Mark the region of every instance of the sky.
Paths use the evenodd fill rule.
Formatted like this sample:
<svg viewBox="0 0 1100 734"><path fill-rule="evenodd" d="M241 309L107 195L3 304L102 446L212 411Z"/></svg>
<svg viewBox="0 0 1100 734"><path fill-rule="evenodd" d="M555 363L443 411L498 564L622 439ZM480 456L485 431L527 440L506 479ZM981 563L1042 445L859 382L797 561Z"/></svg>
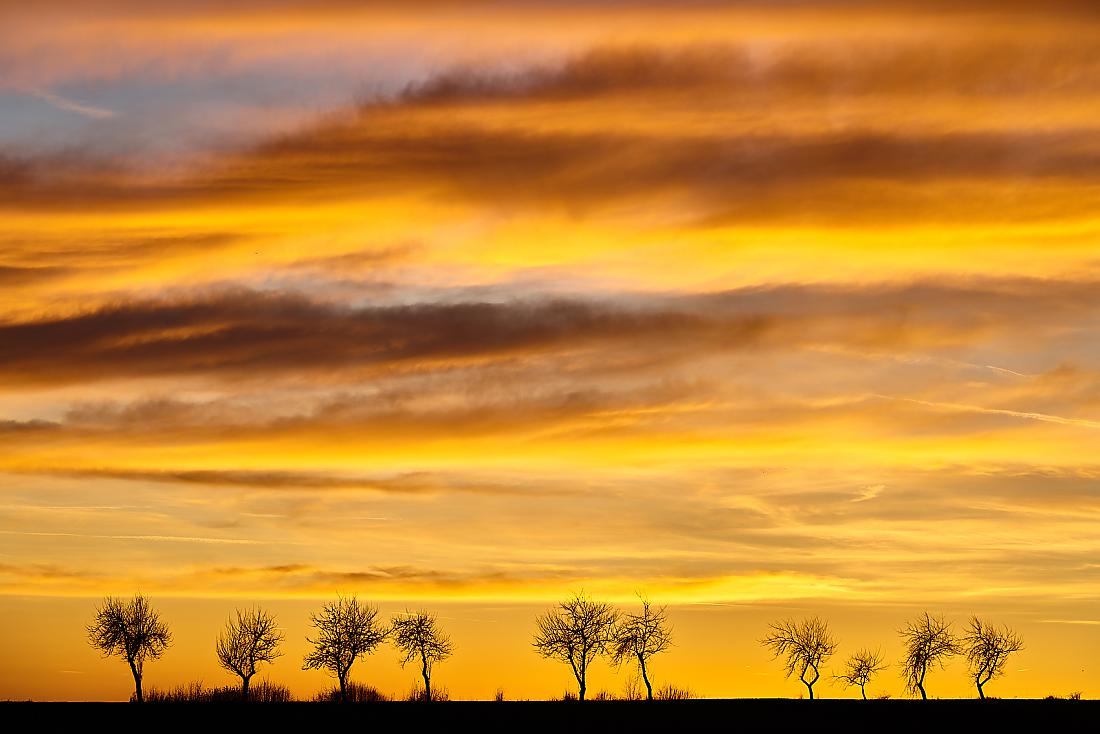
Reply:
<svg viewBox="0 0 1100 734"><path fill-rule="evenodd" d="M943 2L832 0L469 2L0 0L0 651L0 698L125 700L129 671L89 649L83 630L104 595L148 594L177 635L165 659L148 665L146 686L232 682L213 657L214 638L234 608L258 603L277 612L288 642L269 675L306 697L330 683L321 672L300 670L311 613L341 593L376 602L387 615L410 607L437 610L457 649L436 674L453 698L560 696L573 682L567 666L539 659L531 647L535 615L578 590L635 610L638 591L669 608L678 644L652 665L653 678L712 696L798 696L800 689L758 643L772 620L821 614L841 640L831 671L858 647L880 647L892 665L868 692L901 697L899 627L925 609L963 624L972 613L1018 629L1027 646L987 692L1011 698L1100 691L1100 130L1100 9L1085 0ZM417 677L385 649L353 669L352 677L403 694ZM973 695L959 661L929 678L931 696ZM597 667L588 689L620 692L630 672ZM823 678L824 696L859 696Z"/></svg>

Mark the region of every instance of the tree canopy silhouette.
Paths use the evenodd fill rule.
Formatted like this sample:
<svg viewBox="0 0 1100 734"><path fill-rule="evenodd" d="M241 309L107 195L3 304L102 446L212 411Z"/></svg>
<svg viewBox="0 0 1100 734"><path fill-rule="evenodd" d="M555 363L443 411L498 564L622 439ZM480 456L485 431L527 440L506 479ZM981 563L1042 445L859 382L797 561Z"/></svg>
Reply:
<svg viewBox="0 0 1100 734"><path fill-rule="evenodd" d="M434 664L449 658L453 651L453 644L449 637L438 628L435 616L427 611L407 612L403 615L395 615L392 619L391 624L394 644L403 656L400 662L402 667L414 660L419 659L424 686L424 700L430 702L432 698L430 677Z"/></svg>
<svg viewBox="0 0 1100 734"><path fill-rule="evenodd" d="M652 686L648 674L647 666L649 659L672 645L672 629L667 619L666 607L652 608L648 599L641 596L642 614L629 614L623 615L613 629L610 656L613 664L620 666L627 660L636 663L647 689L647 700L653 700Z"/></svg>
<svg viewBox="0 0 1100 734"><path fill-rule="evenodd" d="M797 670L800 679L808 689L810 700L814 699L813 686L820 677L820 667L836 650L837 644L828 628L828 624L816 616L797 621L789 619L769 626L772 632L762 639L761 643L771 649L775 658L785 656L784 667L788 678ZM812 677L807 680L807 674L810 670L814 671Z"/></svg>
<svg viewBox="0 0 1100 734"><path fill-rule="evenodd" d="M271 663L282 654L279 647L284 638L283 633L278 629L275 616L259 608L253 608L245 610L236 610L236 619L230 618L216 643L216 652L221 666L242 678L242 699L248 701L250 681L257 671L257 666L263 663Z"/></svg>
<svg viewBox="0 0 1100 734"><path fill-rule="evenodd" d="M845 662L845 668L843 672L835 676L839 680L844 683L846 687L859 686L863 700L867 699L865 687L876 674L887 667L885 663L881 652L868 650L864 648L852 654Z"/></svg>
<svg viewBox="0 0 1100 734"><path fill-rule="evenodd" d="M537 631L533 643L535 650L544 658L560 660L569 664L579 687L579 700L584 701L586 690L586 676L588 667L596 657L608 653L613 642L615 627L620 613L609 603L596 602L586 597L582 592L559 604L557 608L549 610L536 618Z"/></svg>
<svg viewBox="0 0 1100 734"><path fill-rule="evenodd" d="M974 680L981 699L985 699L984 686L991 680L1004 674L1005 665L1010 654L1022 650L1024 646L1020 637L1012 630L1005 626L999 629L973 615L961 641L962 648L965 653L970 673Z"/></svg>
<svg viewBox="0 0 1100 734"><path fill-rule="evenodd" d="M947 659L959 653L960 647L951 630L951 624L941 617L932 617L926 610L922 615L910 621L899 631L905 646L905 655L902 661L906 690L911 693L919 693L924 701L928 699L924 685L925 679L930 667L937 664L942 669Z"/></svg>
<svg viewBox="0 0 1100 734"><path fill-rule="evenodd" d="M346 687L348 675L353 664L360 657L369 654L386 639L390 631L379 623L377 608L368 603L359 602L355 596L348 598L341 597L336 601L325 604L321 611L311 616L311 622L317 631L316 638L305 638L315 648L307 654L304 660L303 669L321 669L336 677L339 684L341 702L346 701Z"/></svg>
<svg viewBox="0 0 1100 734"><path fill-rule="evenodd" d="M171 644L172 636L166 625L160 620L159 615L151 606L147 598L138 593L129 601L114 597L106 597L102 605L97 608L92 623L86 627L89 643L107 657L116 656L123 658L129 666L135 682L135 694L137 702L143 702L142 678L144 661L159 659Z"/></svg>

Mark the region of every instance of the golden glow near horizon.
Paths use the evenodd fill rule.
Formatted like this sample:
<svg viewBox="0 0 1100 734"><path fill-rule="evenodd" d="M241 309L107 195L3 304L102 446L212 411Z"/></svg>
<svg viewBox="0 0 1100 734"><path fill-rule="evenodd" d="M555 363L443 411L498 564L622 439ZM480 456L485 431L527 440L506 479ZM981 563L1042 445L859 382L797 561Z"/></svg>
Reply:
<svg viewBox="0 0 1100 734"><path fill-rule="evenodd" d="M637 590L670 607L679 638L656 677L713 696L798 695L756 642L774 617L820 612L840 631L839 661L855 648L880 646L896 660L898 626L921 609L1011 622L1028 643L992 695L1100 694L1100 532L1100 56L1100 13L1088 2L874 3L429 2L413 11L405 4L252 0L240 3L45 2L0 5L0 646L0 698L119 698L127 695L126 671L87 648L81 631L103 594L148 593L178 630L176 646L147 672L152 686L219 680L212 640L235 605L261 601L279 612L289 651L270 674L308 696L326 681L299 669L310 610L340 592L378 601L387 609L438 607L459 648L437 674L455 698L491 697L507 667L513 696L559 696L570 679L529 650L534 614L577 589L630 606ZM382 652L355 675L402 693L412 681ZM958 664L935 676L933 696L971 694ZM625 675L601 668L593 689L619 690ZM900 696L895 665L875 689Z"/></svg>

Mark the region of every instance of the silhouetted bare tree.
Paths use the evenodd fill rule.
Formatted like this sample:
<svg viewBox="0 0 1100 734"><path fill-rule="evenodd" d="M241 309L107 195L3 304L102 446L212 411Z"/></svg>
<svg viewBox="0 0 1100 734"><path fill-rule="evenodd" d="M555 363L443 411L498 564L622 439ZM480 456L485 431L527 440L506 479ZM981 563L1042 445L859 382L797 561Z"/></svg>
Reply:
<svg viewBox="0 0 1100 734"><path fill-rule="evenodd" d="M775 658L785 656L784 667L788 678L797 670L800 679L808 689L810 700L814 699L813 686L820 677L820 667L836 650L837 644L828 628L828 624L815 616L800 621L788 620L770 625L772 632L761 640L762 644L771 649ZM807 679L806 675L809 670L813 670L813 678Z"/></svg>
<svg viewBox="0 0 1100 734"><path fill-rule="evenodd" d="M587 668L597 656L608 653L614 638L613 634L620 613L609 603L596 602L586 597L582 592L536 618L537 632L532 645L543 658L562 660L570 665L579 687L579 700L585 700Z"/></svg>
<svg viewBox="0 0 1100 734"><path fill-rule="evenodd" d="M143 703L142 678L144 661L159 659L171 644L171 633L144 596L138 593L128 602L116 597L107 597L102 605L96 609L93 622L86 627L89 643L108 657L118 656L126 660L134 677L136 700Z"/></svg>
<svg viewBox="0 0 1100 734"><path fill-rule="evenodd" d="M919 692L923 700L927 700L927 694L923 684L930 666L937 664L942 668L948 658L959 653L960 648L951 630L951 624L940 617L933 617L926 611L919 617L906 623L905 627L899 631L905 645L905 655L902 661L906 690L912 693Z"/></svg>
<svg viewBox="0 0 1100 734"><path fill-rule="evenodd" d="M867 699L865 687L876 674L887 667L880 652L866 649L860 649L845 661L845 671L835 677L844 683L846 687L856 686L860 688L863 700Z"/></svg>
<svg viewBox="0 0 1100 734"><path fill-rule="evenodd" d="M970 672L975 682L980 698L985 700L984 685L991 680L1002 675L1009 655L1022 650L1024 646L1020 637L1012 630L1005 626L999 629L973 615L968 624L966 632L961 641L967 660Z"/></svg>
<svg viewBox="0 0 1100 734"><path fill-rule="evenodd" d="M432 701L430 677L434 664L450 657L453 651L453 642L437 626L437 621L434 615L425 611L412 612L406 611L405 615L395 615L391 622L394 644L403 656L401 663L402 667L414 660L419 659L425 688L424 695L425 701Z"/></svg>
<svg viewBox="0 0 1100 734"><path fill-rule="evenodd" d="M257 666L262 663L271 663L282 654L279 647L284 638L283 633L278 629L275 616L259 608L253 608L245 610L236 610L236 619L228 620L224 631L220 634L216 644L216 652L221 666L242 678L242 699L248 701L250 681L257 671Z"/></svg>
<svg viewBox="0 0 1100 734"><path fill-rule="evenodd" d="M339 682L341 702L346 701L346 687L348 674L353 664L359 657L369 654L387 638L389 631L379 623L377 608L367 603L361 603L354 596L350 598L341 597L336 601L325 604L320 612L311 616L311 621L317 632L316 639L306 638L315 647L304 659L303 669L322 669L335 676Z"/></svg>
<svg viewBox="0 0 1100 734"><path fill-rule="evenodd" d="M666 607L652 608L648 598L640 597L643 612L639 615L629 614L622 617L613 629L610 656L613 664L620 666L626 661L636 662L647 689L647 700L653 700L652 686L648 676L647 665L650 658L672 646L672 629L667 619Z"/></svg>

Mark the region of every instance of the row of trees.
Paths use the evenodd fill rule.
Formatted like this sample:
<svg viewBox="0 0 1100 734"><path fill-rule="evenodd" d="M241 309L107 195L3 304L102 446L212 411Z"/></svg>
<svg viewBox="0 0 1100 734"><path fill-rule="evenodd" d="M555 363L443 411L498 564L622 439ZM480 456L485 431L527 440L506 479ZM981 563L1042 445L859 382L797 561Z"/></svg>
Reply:
<svg viewBox="0 0 1100 734"><path fill-rule="evenodd" d="M416 661L423 681L425 701L432 701L431 674L435 664L451 656L454 644L440 628L435 615L426 611L408 612L393 616L388 625L383 622L376 607L355 598L341 597L310 617L315 634L306 638L312 648L303 661L303 669L323 670L338 680L340 701L345 701L349 673L356 660L372 653L385 641L391 640L399 652L401 667ZM161 657L171 644L171 633L144 596L138 595L128 601L109 596L96 611L93 621L87 628L89 643L108 657L117 656L126 661L134 678L136 701L143 702L142 679L144 662ZM214 645L219 665L241 678L241 697L248 701L250 681L263 664L272 662L282 655L281 645L285 637L274 615L258 607L238 610L227 622Z"/></svg>
<svg viewBox="0 0 1100 734"><path fill-rule="evenodd" d="M668 622L665 607L654 609L643 597L641 614L623 614L610 604L593 601L579 594L537 618L534 647L541 655L568 663L577 681L581 701L585 698L587 668L601 654L617 667L628 661L636 665L652 701L652 687L648 673L649 660L672 645L672 629ZM900 633L906 649L902 662L906 690L926 700L925 678L936 665L942 668L949 657L964 654L980 698L985 699L984 685L1004 674L1008 656L1024 648L1020 637L1008 627L998 627L972 616L961 638L952 633L952 624L927 612L907 623ZM810 700L814 698L813 686L820 679L824 663L836 652L838 645L826 622L815 616L800 620L789 619L770 625L770 632L760 642L783 662L787 678L797 673L799 680L806 686ZM887 666L881 652L863 648L850 655L836 679L848 687L858 687L866 700L866 685Z"/></svg>
<svg viewBox="0 0 1100 734"><path fill-rule="evenodd" d="M581 594L577 594L536 618L537 631L533 643L535 650L545 658L558 660L569 664L578 685L578 698L583 702L586 694L586 676L589 665L600 656L607 656L617 668L628 662L636 666L646 687L648 701L653 699L652 685L648 673L649 660L672 645L672 628L668 621L665 607L653 608L647 598L641 598L642 614L624 614L608 603L594 601Z"/></svg>
<svg viewBox="0 0 1100 734"><path fill-rule="evenodd" d="M1007 626L997 627L977 617L971 617L962 636L956 636L952 630L952 624L943 618L926 613L908 622L900 631L905 650L901 663L906 690L927 700L925 682L928 672L938 666L942 669L949 658L960 654L965 655L969 672L981 699L985 699L984 685L1004 674L1008 656L1023 649L1022 639ZM797 673L800 680L806 686L810 700L814 698L813 686L820 678L822 665L835 653L838 645L826 622L815 616L801 620L787 620L771 625L771 632L760 641L771 650L776 658L783 658L787 678ZM865 700L867 683L886 666L881 652L863 648L851 655L845 662L843 671L834 677L849 687L858 686Z"/></svg>
<svg viewBox="0 0 1100 734"><path fill-rule="evenodd" d="M672 629L665 606L654 607L643 596L640 614L626 614L609 603L595 601L582 594L577 594L537 617L533 647L542 657L568 663L577 683L579 700L585 700L588 667L601 656L620 669L625 664L636 667L646 687L648 701L654 698L648 667L652 658L672 646ZM453 644L429 611L405 612L384 623L376 606L343 596L310 616L315 635L306 637L312 648L303 661L303 669L320 669L338 679L340 700L345 700L351 666L390 639L399 652L401 667L417 662L424 685L424 700L432 701L431 676L434 665L452 656ZM901 665L907 691L928 699L924 685L928 672L954 655L964 655L980 698L985 699L984 685L1004 674L1008 656L1024 648L1020 637L1006 626L998 627L972 616L962 636L955 636L950 622L925 612L899 630L906 650ZM158 659L171 644L171 633L144 596L138 595L129 601L108 597L87 629L90 644L108 656L118 656L127 662L134 678L137 701L142 701L142 672L145 661ZM258 607L237 610L216 640L215 651L221 666L241 678L242 699L248 699L250 681L260 666L279 658L284 637L274 615ZM835 654L838 644L827 623L817 617L773 623L761 643L783 662L787 678L797 674L812 700L825 663ZM866 700L866 687L886 666L882 653L864 648L851 655L835 678L850 687L858 687Z"/></svg>

